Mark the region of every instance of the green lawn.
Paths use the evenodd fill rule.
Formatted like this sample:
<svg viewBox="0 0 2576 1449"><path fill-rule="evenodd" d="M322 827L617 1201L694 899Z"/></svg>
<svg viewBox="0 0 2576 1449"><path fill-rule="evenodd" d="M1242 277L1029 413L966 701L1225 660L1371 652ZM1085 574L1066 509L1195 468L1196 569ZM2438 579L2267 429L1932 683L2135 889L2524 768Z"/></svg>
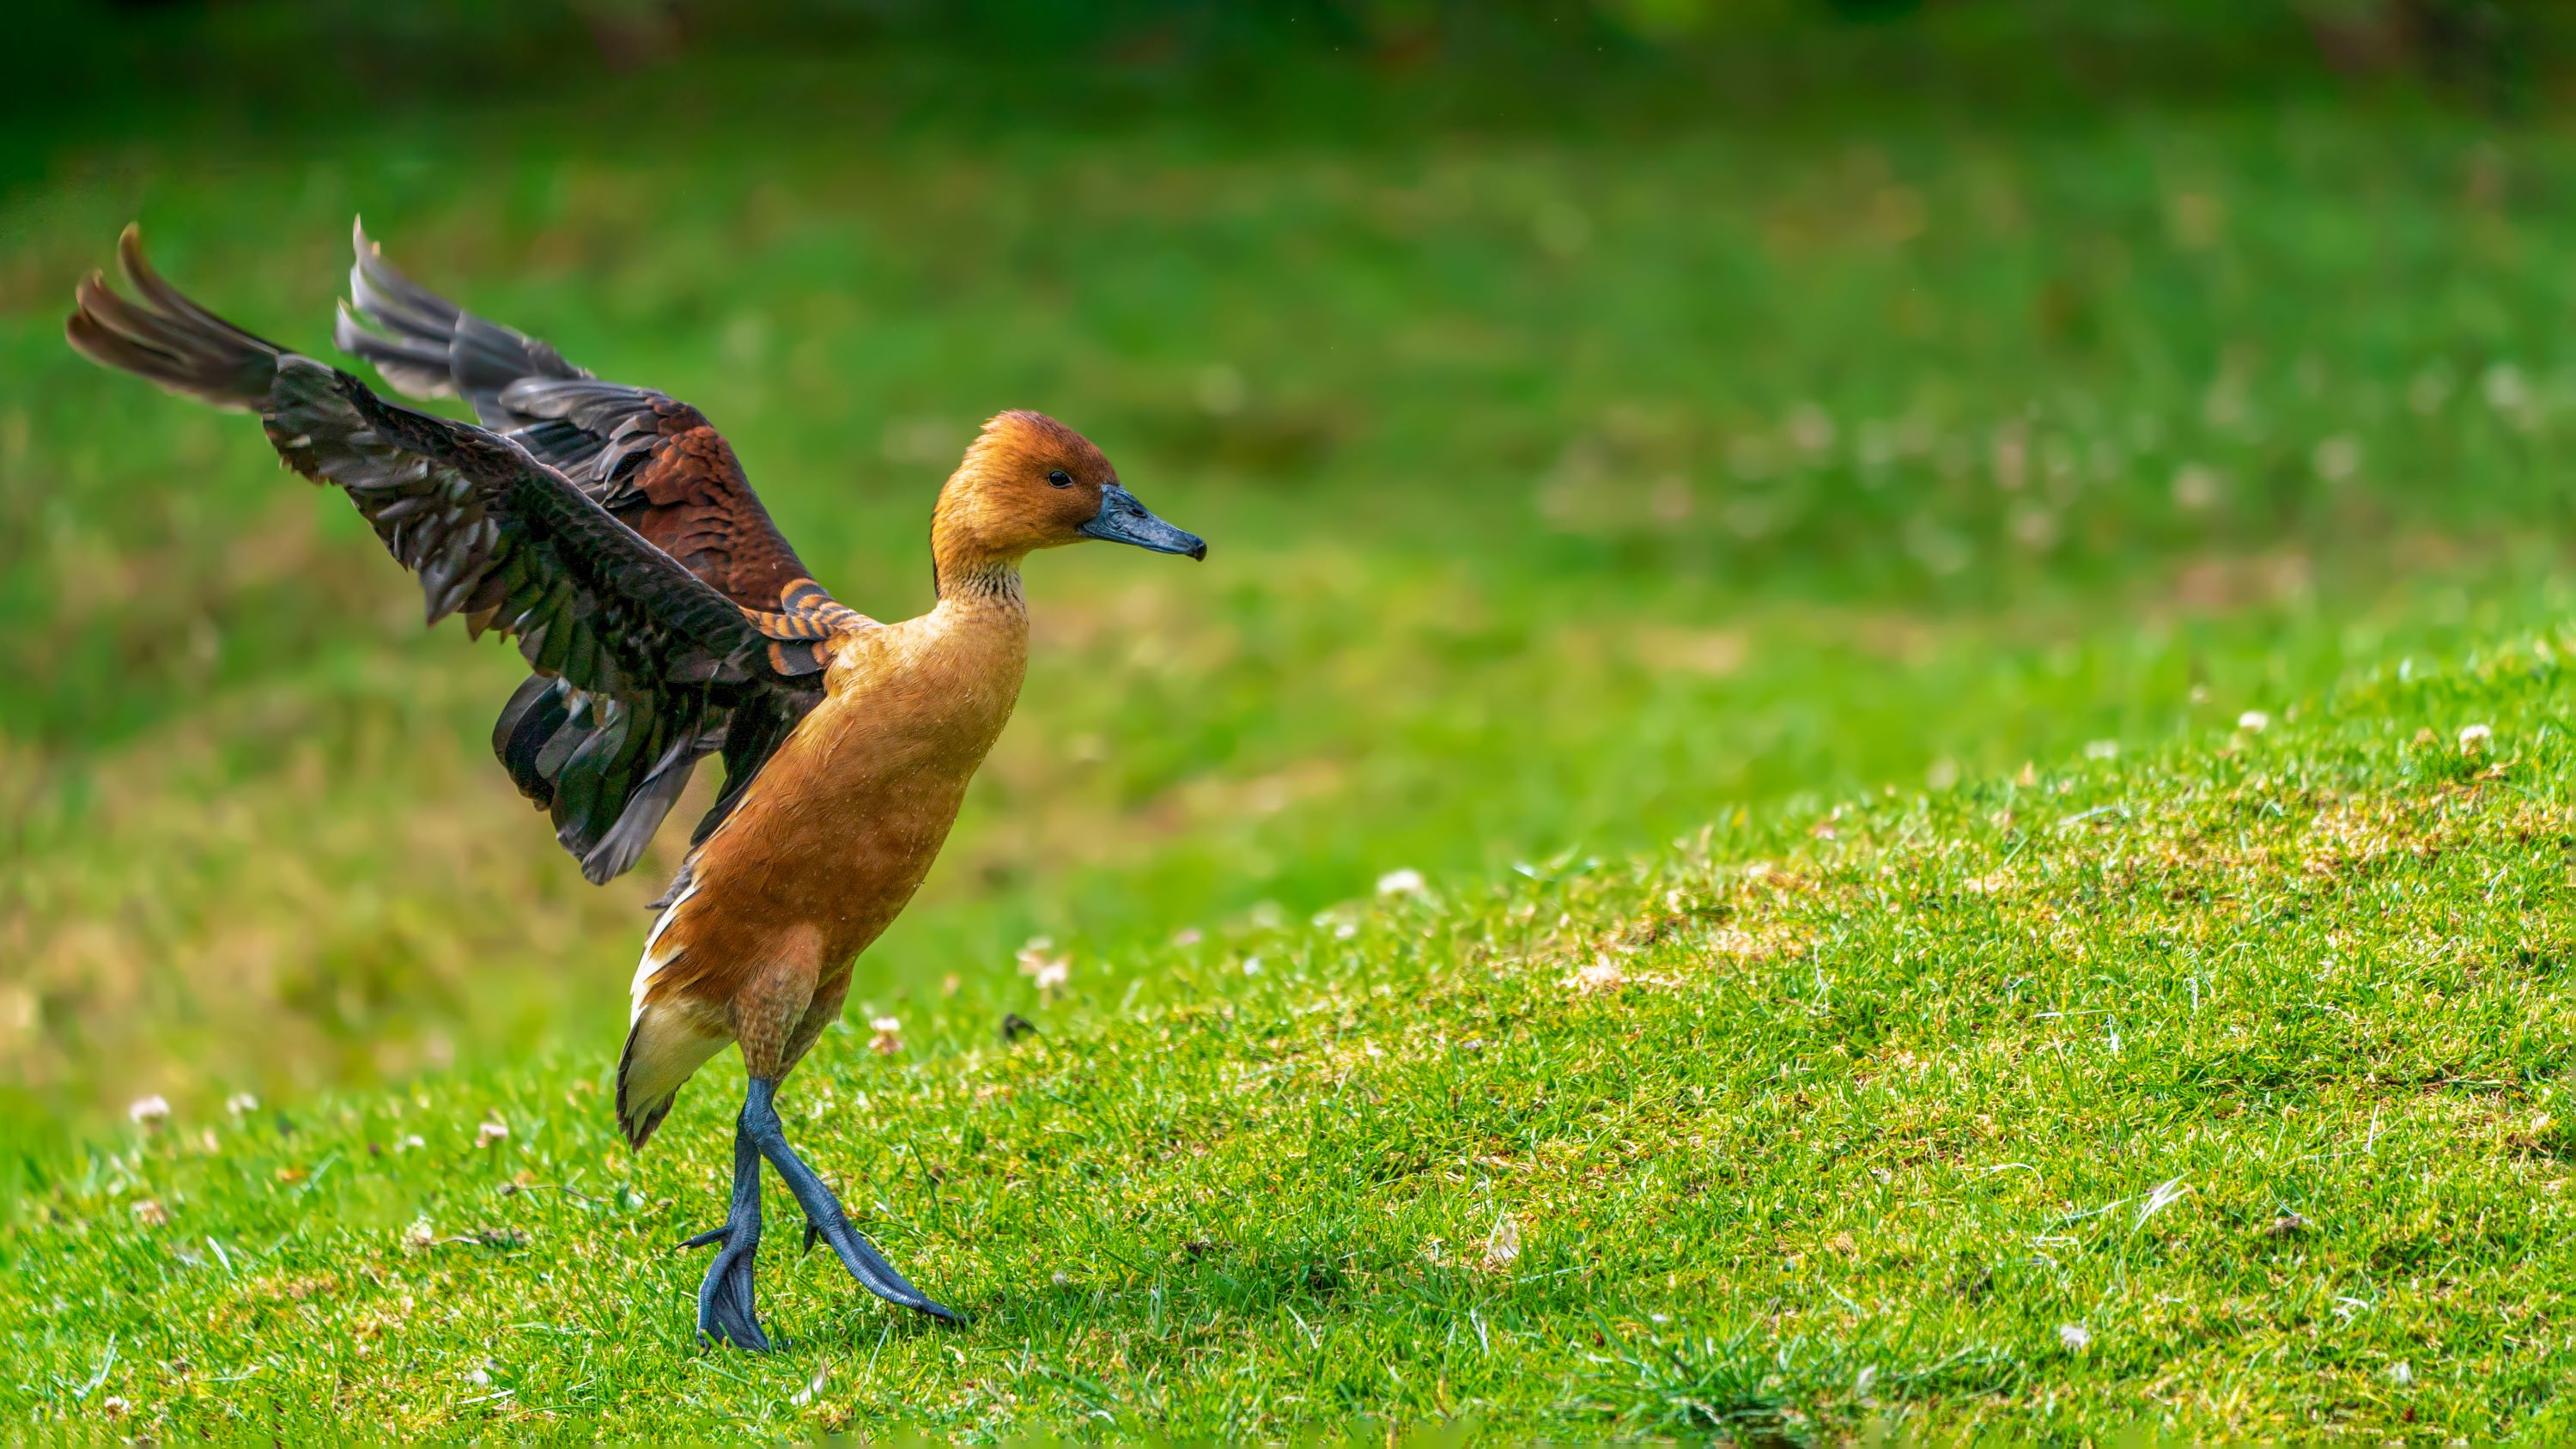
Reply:
<svg viewBox="0 0 2576 1449"><path fill-rule="evenodd" d="M2565 751L2546 650L2576 599L2564 546L2576 460L2576 137L2418 108L2167 104L2047 127L1924 113L1790 124L1292 127L1137 102L991 123L876 104L867 67L715 67L677 104L647 77L547 99L302 125L236 120L58 145L0 215L0 939L0 1297L37 1351L0 1379L0 1424L100 1423L111 1396L150 1431L795 1434L893 1417L946 1431L1289 1431L1468 1414L1529 1431L1854 1430L1876 1417L2053 1432L2160 1417L2192 1430L2494 1433L2559 1423L2558 1108ZM1034 565L1037 651L1021 707L921 900L861 965L851 1023L790 1090L789 1120L919 1281L975 1316L956 1334L898 1323L776 1235L767 1302L798 1350L761 1363L691 1349L683 1236L717 1208L731 1067L712 1067L646 1158L618 1147L601 1095L658 866L591 890L487 758L512 656L418 629L417 598L344 507L279 473L255 429L84 366L59 341L70 284L139 215L168 274L261 331L320 349L356 210L408 270L603 372L694 400L730 433L784 527L841 598L880 616L925 606L928 499L983 414L1038 405L1089 431L1156 510L1212 540L1204 567L1085 549ZM1039 934L1073 957L1070 994L1043 1001L1012 957ZM157 1092L177 1111L141 1134L123 1106ZM1043 1034L1006 1051L993 1025L1015 1009ZM876 1015L903 1020L899 1052L867 1051ZM1398 869L1432 893L1373 901Z"/></svg>
<svg viewBox="0 0 2576 1449"><path fill-rule="evenodd" d="M2576 1309L2568 1199L2572 816L2560 638L2370 678L2260 730L2205 728L2162 750L1708 830L1642 858L1551 858L1495 883L1449 877L1286 928L1243 924L1083 970L1036 1038L1000 1045L990 1013L961 999L919 1002L882 1052L848 1032L794 1082L788 1115L913 1276L973 1317L957 1331L898 1316L774 1233L765 1305L796 1345L766 1360L691 1346L696 1255L671 1247L718 1209L730 1092L712 1072L643 1157L619 1145L596 1052L377 1092L177 1117L102 1150L43 1194L5 1240L21 1350L0 1383L21 1422L111 1424L163 1440L212 1433L664 1438L923 1426L937 1432L1261 1433L1462 1416L1539 1434L2015 1429L2068 1440L2145 1420L2198 1435L2566 1433L2576 1352L2551 1326Z"/></svg>

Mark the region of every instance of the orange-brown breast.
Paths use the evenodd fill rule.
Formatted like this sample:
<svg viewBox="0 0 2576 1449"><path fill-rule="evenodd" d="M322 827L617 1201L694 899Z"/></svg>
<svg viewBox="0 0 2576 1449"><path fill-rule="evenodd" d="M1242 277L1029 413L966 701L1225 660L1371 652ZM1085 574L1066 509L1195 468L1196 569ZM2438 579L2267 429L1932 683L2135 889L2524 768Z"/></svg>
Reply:
<svg viewBox="0 0 2576 1449"><path fill-rule="evenodd" d="M965 789L1015 705L1026 659L1026 616L1015 597L957 599L920 618L843 635L826 679L826 696L762 770L733 816L696 853L691 894L674 910L647 1000L686 999L731 1006L749 1057L757 1030L743 1015L769 1016L786 981L810 982L809 1001L837 1004L851 960L888 926L921 884L953 823Z"/></svg>

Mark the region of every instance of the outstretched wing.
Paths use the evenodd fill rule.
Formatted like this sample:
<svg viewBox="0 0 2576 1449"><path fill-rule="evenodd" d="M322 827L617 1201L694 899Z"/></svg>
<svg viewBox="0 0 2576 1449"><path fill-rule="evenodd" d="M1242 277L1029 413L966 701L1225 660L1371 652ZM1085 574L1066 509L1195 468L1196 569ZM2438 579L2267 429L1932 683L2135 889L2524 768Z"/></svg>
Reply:
<svg viewBox="0 0 2576 1449"><path fill-rule="evenodd" d="M338 347L369 362L400 391L417 398L461 397L486 427L519 443L729 599L748 610L802 617L812 603L831 604L762 506L730 445L696 408L650 389L599 380L546 343L472 314L415 283L390 264L360 226L354 230L355 262L334 329ZM782 632L779 665L786 673L814 673L821 665L793 632Z"/></svg>
<svg viewBox="0 0 2576 1449"><path fill-rule="evenodd" d="M784 677L771 666L769 639L740 606L617 519L563 475L509 437L386 402L351 375L258 338L207 312L157 277L145 261L135 227L120 239L120 262L141 306L123 300L95 273L81 283L66 337L84 356L218 406L256 411L285 462L308 478L341 486L395 558L420 576L430 622L462 612L471 630L509 634L563 715L544 731L557 757L539 760L558 837L597 882L630 868L670 808L696 759L740 736L746 749L721 811L811 702L811 682Z"/></svg>

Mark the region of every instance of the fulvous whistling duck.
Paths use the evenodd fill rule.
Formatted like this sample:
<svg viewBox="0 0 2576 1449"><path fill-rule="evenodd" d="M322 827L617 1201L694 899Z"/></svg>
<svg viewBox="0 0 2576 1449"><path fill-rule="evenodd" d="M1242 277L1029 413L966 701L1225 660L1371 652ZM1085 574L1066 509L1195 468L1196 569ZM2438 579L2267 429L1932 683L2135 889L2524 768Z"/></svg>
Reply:
<svg viewBox="0 0 2576 1449"><path fill-rule="evenodd" d="M1205 544L1139 505L1099 450L1069 427L1036 412L1004 411L986 424L938 495L930 526L937 604L918 618L883 624L842 605L817 584L769 519L728 444L696 409L651 390L597 380L542 342L464 312L394 271L362 232L334 339L410 397L462 397L482 427L391 404L349 373L262 340L205 311L153 274L130 226L118 248L134 304L93 274L79 285L67 340L86 357L220 407L256 411L287 467L344 490L397 560L420 576L430 623L461 612L469 632L511 635L532 670L498 718L494 752L594 883L633 866L702 757L721 752L726 778L646 936L616 1085L619 1124L640 1150L689 1076L728 1043L738 1043L749 1080L735 1135L733 1191L725 1222L682 1245L718 1247L699 1291L698 1329L711 1340L767 1349L753 1296L763 1160L784 1180L806 1215L806 1245L827 1240L859 1283L888 1301L955 1322L880 1255L786 1138L773 1100L780 1083L841 1009L854 963L920 886L953 823L967 784L1011 713L1023 678L1028 634L1020 565L1032 551L1096 538L1203 559Z"/></svg>

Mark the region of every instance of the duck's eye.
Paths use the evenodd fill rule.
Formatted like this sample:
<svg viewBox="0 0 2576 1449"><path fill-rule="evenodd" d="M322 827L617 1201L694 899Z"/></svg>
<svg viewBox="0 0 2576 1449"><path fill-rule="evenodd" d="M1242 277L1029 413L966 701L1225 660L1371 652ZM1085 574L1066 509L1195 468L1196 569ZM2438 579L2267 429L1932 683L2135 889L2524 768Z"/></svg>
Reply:
<svg viewBox="0 0 2576 1449"><path fill-rule="evenodd" d="M1063 488L1071 486L1074 480L1069 473L1061 469L1049 471L1047 478L1051 485L1058 488Z"/></svg>

